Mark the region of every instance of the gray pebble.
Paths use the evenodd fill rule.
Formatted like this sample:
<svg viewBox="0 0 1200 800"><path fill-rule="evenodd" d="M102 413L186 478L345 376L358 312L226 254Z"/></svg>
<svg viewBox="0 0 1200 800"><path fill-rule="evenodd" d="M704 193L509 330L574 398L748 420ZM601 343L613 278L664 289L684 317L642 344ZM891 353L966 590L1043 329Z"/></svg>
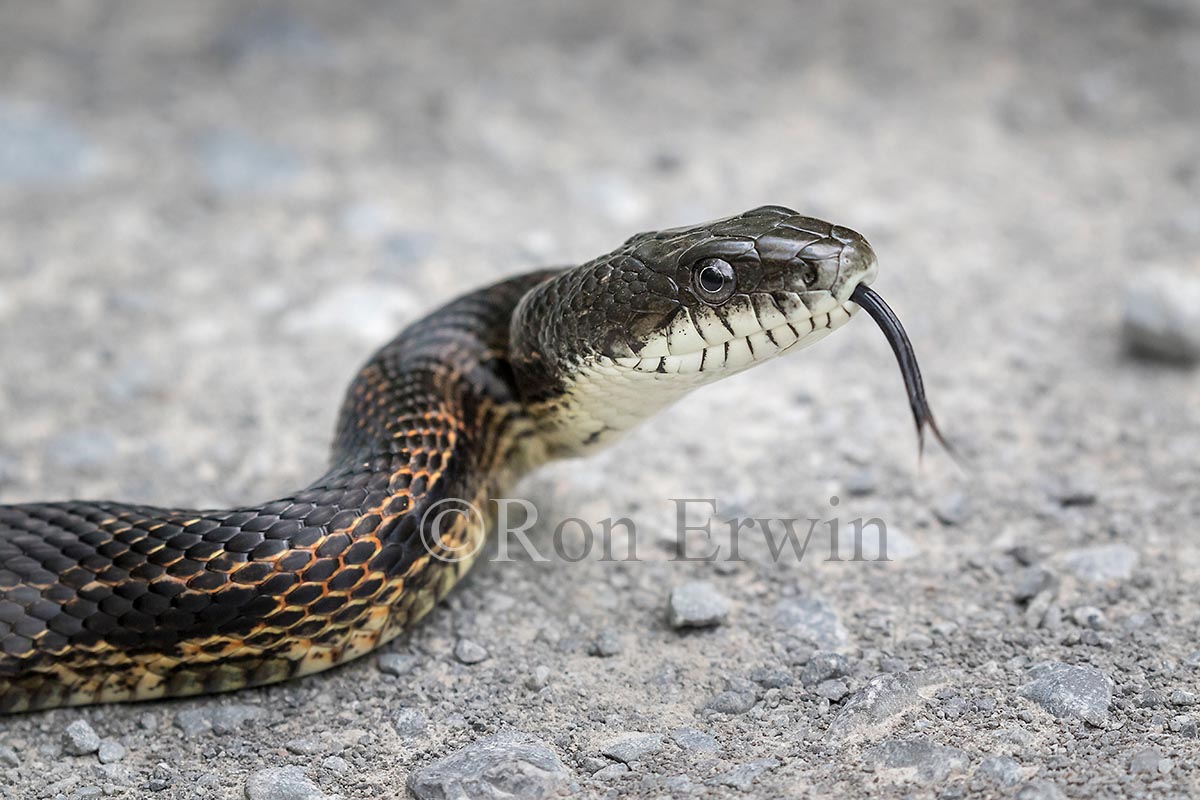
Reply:
<svg viewBox="0 0 1200 800"><path fill-rule="evenodd" d="M456 645L454 651L455 657L461 662L468 665L479 663L485 660L489 657L488 651L480 645L468 639L460 639Z"/></svg>
<svg viewBox="0 0 1200 800"><path fill-rule="evenodd" d="M1064 566L1082 580L1094 583L1103 583L1125 580L1131 577L1138 562L1138 552L1125 544L1110 544L1068 551L1063 557Z"/></svg>
<svg viewBox="0 0 1200 800"><path fill-rule="evenodd" d="M632 732L627 732L621 734L604 744L600 751L604 755L626 764L638 761L645 757L661 750L663 742L662 736L654 733Z"/></svg>
<svg viewBox="0 0 1200 800"><path fill-rule="evenodd" d="M777 666L766 665L753 669L750 674L750 680L766 688L783 688L792 684L794 680L791 673L786 669Z"/></svg>
<svg viewBox="0 0 1200 800"><path fill-rule="evenodd" d="M79 719L72 722L65 728L63 741L64 749L69 755L80 756L98 752L101 743L100 738L86 720Z"/></svg>
<svg viewBox="0 0 1200 800"><path fill-rule="evenodd" d="M734 689L730 689L719 693L710 698L705 705L706 710L729 715L736 715L748 712L754 705L756 701L755 693Z"/></svg>
<svg viewBox="0 0 1200 800"><path fill-rule="evenodd" d="M828 729L828 737L837 740L879 724L921 701L918 682L909 674L881 674L872 678L846 701Z"/></svg>
<svg viewBox="0 0 1200 800"><path fill-rule="evenodd" d="M833 702L837 702L841 700L849 694L849 689L844 681L836 679L831 679L820 682L814 691L816 694Z"/></svg>
<svg viewBox="0 0 1200 800"><path fill-rule="evenodd" d="M609 628L601 631L592 642L589 651L591 655L602 657L611 657L619 654L623 648L623 644L619 634L616 630Z"/></svg>
<svg viewBox="0 0 1200 800"><path fill-rule="evenodd" d="M98 751L98 758L101 764L110 764L123 760L127 754L126 748L118 741L111 739L106 739L101 742Z"/></svg>
<svg viewBox="0 0 1200 800"><path fill-rule="evenodd" d="M1148 747L1137 752L1131 757L1129 771L1133 774L1154 774L1169 771L1171 765L1168 759L1164 758L1159 750L1153 747ZM1160 770L1160 766L1163 761L1167 761L1166 769Z"/></svg>
<svg viewBox="0 0 1200 800"><path fill-rule="evenodd" d="M926 650L933 646L933 641L931 637L923 633L917 632L911 634L904 639L902 646L906 649L912 651L921 651Z"/></svg>
<svg viewBox="0 0 1200 800"><path fill-rule="evenodd" d="M502 733L475 742L445 757L415 770L409 778L409 788L419 800L446 800L450 798L470 798L474 800L497 800L519 797L525 800L539 800L556 796L568 786L571 776L556 754L542 742L526 734L516 733Z"/></svg>
<svg viewBox="0 0 1200 800"><path fill-rule="evenodd" d="M1013 599L1017 602L1026 602L1046 592L1052 592L1057 589L1059 580L1056 574L1051 570L1045 567L1036 565L1021 569L1013 577Z"/></svg>
<svg viewBox="0 0 1200 800"><path fill-rule="evenodd" d="M1093 606L1082 606L1075 608L1072 612L1072 618L1078 626L1095 630L1101 630L1106 627L1107 621L1103 611Z"/></svg>
<svg viewBox="0 0 1200 800"><path fill-rule="evenodd" d="M719 625L727 619L730 609L730 602L708 581L694 581L675 588L670 593L668 614L670 624L675 628L711 627Z"/></svg>
<svg viewBox="0 0 1200 800"><path fill-rule="evenodd" d="M979 777L996 786L1005 787L1015 786L1020 780L1021 770L1019 763L1013 758L1006 756L992 756L981 761L975 773Z"/></svg>
<svg viewBox="0 0 1200 800"><path fill-rule="evenodd" d="M717 740L709 734L693 728L684 727L673 730L670 735L675 744L685 751L705 753L714 753L719 752L720 746Z"/></svg>
<svg viewBox="0 0 1200 800"><path fill-rule="evenodd" d="M849 675L851 671L851 663L846 656L831 652L818 652L810 659L801 672L801 681L806 686L814 686L829 679L843 677Z"/></svg>
<svg viewBox="0 0 1200 800"><path fill-rule="evenodd" d="M846 480L844 484L844 488L847 493L852 496L866 496L875 492L877 487L877 481L874 472L869 469L864 468L852 473Z"/></svg>
<svg viewBox="0 0 1200 800"><path fill-rule="evenodd" d="M810 640L821 648L835 649L847 643L848 636L835 611L824 601L815 597L798 597L781 601L775 606L773 614L776 625L787 630L797 637Z"/></svg>
<svg viewBox="0 0 1200 800"><path fill-rule="evenodd" d="M400 710L393 716L393 727L400 736L405 737L415 736L423 732L427 726L427 721L425 715L417 709L405 708Z"/></svg>
<svg viewBox="0 0 1200 800"><path fill-rule="evenodd" d="M757 779L762 775L770 770L780 766L780 762L774 759L764 759L740 765L725 773L715 776L711 782L717 785L726 786L745 792L750 790Z"/></svg>
<svg viewBox="0 0 1200 800"><path fill-rule="evenodd" d="M538 665L526 679L525 684L527 688L534 690L539 690L544 688L549 684L552 673L549 667L542 665Z"/></svg>
<svg viewBox="0 0 1200 800"><path fill-rule="evenodd" d="M969 496L961 492L954 492L939 499L933 507L934 514L943 525L950 526L962 525L969 520L972 514L972 508Z"/></svg>
<svg viewBox="0 0 1200 800"><path fill-rule="evenodd" d="M101 797L104 793L101 787L93 785L88 785L75 790L70 796L71 800L92 800Z"/></svg>
<svg viewBox="0 0 1200 800"><path fill-rule="evenodd" d="M209 728L208 715L201 709L188 709L177 713L174 719L174 723L184 734L188 738L192 738L202 733Z"/></svg>
<svg viewBox="0 0 1200 800"><path fill-rule="evenodd" d="M411 673L417 665L417 660L416 656L393 653L386 653L379 656L377 663L378 668L383 673L399 677L405 676Z"/></svg>
<svg viewBox="0 0 1200 800"><path fill-rule="evenodd" d="M350 765L343 757L334 755L326 758L322 761L322 768L334 774L344 774L349 770Z"/></svg>
<svg viewBox="0 0 1200 800"><path fill-rule="evenodd" d="M630 772L630 767L623 763L612 763L592 773L592 777L601 780L606 780L616 778Z"/></svg>
<svg viewBox="0 0 1200 800"><path fill-rule="evenodd" d="M935 743L923 738L915 739L888 739L870 748L863 754L866 762L881 768L911 770L919 780L926 782L941 782L951 775L963 771L970 762L964 750Z"/></svg>
<svg viewBox="0 0 1200 800"><path fill-rule="evenodd" d="M260 708L243 704L232 704L217 707L210 712L209 719L213 732L218 735L226 735L237 731L244 723L261 718L263 713Z"/></svg>
<svg viewBox="0 0 1200 800"><path fill-rule="evenodd" d="M1195 693L1180 689L1172 691L1169 700L1172 706L1191 706L1197 704L1197 696Z"/></svg>
<svg viewBox="0 0 1200 800"><path fill-rule="evenodd" d="M1040 780L1025 784L1015 794L1016 800L1065 800L1065 796L1062 792L1054 783L1044 780Z"/></svg>
<svg viewBox="0 0 1200 800"><path fill-rule="evenodd" d="M15 750L7 745L0 745L0 767L16 768L20 766L20 760Z"/></svg>
<svg viewBox="0 0 1200 800"><path fill-rule="evenodd" d="M1200 280L1196 275L1181 271L1159 270L1140 272L1137 279L1126 286L1122 333L1127 347L1136 356L1188 364L1200 361Z"/></svg>
<svg viewBox="0 0 1200 800"><path fill-rule="evenodd" d="M289 740L284 746L289 752L299 755L314 755L322 751L322 746L320 740L314 736L306 737Z"/></svg>
<svg viewBox="0 0 1200 800"><path fill-rule="evenodd" d="M1028 675L1032 680L1020 689L1020 694L1036 703L1058 718L1078 718L1098 727L1105 724L1112 699L1113 682L1104 672L1092 667L1067 665L1059 662L1045 662L1030 669Z"/></svg>
<svg viewBox="0 0 1200 800"><path fill-rule="evenodd" d="M262 769L250 775L245 782L244 791L247 800L326 800L326 795L306 777L304 769L298 766L285 766Z"/></svg>

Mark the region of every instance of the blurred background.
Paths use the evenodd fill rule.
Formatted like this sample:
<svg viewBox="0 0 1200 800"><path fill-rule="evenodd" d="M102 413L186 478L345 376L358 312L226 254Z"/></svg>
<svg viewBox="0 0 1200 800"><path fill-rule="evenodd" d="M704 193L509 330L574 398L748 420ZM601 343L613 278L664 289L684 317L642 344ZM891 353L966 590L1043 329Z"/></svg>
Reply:
<svg viewBox="0 0 1200 800"><path fill-rule="evenodd" d="M934 450L918 472L908 409L887 343L862 319L814 349L694 395L608 453L535 476L522 490L554 512L655 522L648 565L487 566L396 650L421 654L431 680L398 680L360 664L324 679L183 706L202 710L240 702L274 715L262 734L220 744L237 757L205 757L170 724L179 704L86 711L102 735L122 737L132 755L100 777L54 757L59 728L80 711L21 718L0 740L27 750L8 796L79 776L63 793L95 785L221 794L253 767L306 759L284 746L316 709L366 737L344 745L352 771L309 776L348 796L385 796L417 764L513 720L549 740L589 791L726 793L738 786L709 779L752 759L777 761L748 779L757 791L884 791L871 769L855 773L813 744L839 707L795 686L746 717L696 722L706 698L756 662L802 664L772 609L798 595L824 596L854 663L847 690L887 663L968 675L904 731L967 748L962 764L930 773L965 787L989 753L1017 759L1021 781L1045 778L1082 795L1195 788L1195 719L1139 698L1194 685L1200 453L1200 304L1185 300L1200 278L1200 5L1194 0L707 2L113 2L0 0L0 502L101 496L171 505L225 506L288 492L321 472L340 394L364 358L403 325L465 290L537 265L581 263L634 234L780 203L864 232L881 257L878 288L910 329L942 427L972 465L964 473ZM724 573L667 562L674 496L717 497L729 514L827 515L830 495L843 496L846 516L883 515L913 558L891 571L795 569L759 564ZM1014 693L1030 663L1045 659L1095 664L1115 682L1111 732L1037 716ZM667 747L658 766L599 778L591 737L688 723L710 730L725 749L703 768ZM663 586L707 575L734 601L736 623L706 639L679 637L663 625ZM563 689L554 708L494 697L524 683L533 663L550 665ZM429 718L416 750L388 721L399 693ZM1065 576L1048 601L1009 588L1029 568ZM448 654L465 630L494 655L469 673ZM1100 608L1112 624L1081 648L1075 607ZM1096 546L1118 566L1082 577L1069 566ZM598 630L629 643L613 661L588 655ZM1129 766L1149 746L1175 766L1148 757L1149 776ZM942 711L961 696L975 717Z"/></svg>

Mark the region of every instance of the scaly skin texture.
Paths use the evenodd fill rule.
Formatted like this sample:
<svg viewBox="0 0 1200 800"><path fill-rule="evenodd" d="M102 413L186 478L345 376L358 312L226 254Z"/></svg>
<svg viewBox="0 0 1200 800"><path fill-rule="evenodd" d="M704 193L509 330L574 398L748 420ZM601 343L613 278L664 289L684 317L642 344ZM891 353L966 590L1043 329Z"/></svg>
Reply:
<svg viewBox="0 0 1200 800"><path fill-rule="evenodd" d="M317 671L361 655L392 638L436 604L471 564L453 552L472 552L485 531L477 519L444 532L437 559L427 551L419 525L426 509L446 498L468 499L480 507L533 463L536 456L523 446L530 434L507 363L509 324L518 299L549 275L537 272L467 295L405 331L366 363L350 389L341 414L331 469L297 494L258 506L225 511L168 510L100 501L0 506L0 711L11 712L76 704L187 695L259 685Z"/></svg>
<svg viewBox="0 0 1200 800"><path fill-rule="evenodd" d="M466 295L414 324L367 362L348 391L337 431L330 470L307 489L262 505L226 511L171 510L104 502L73 502L0 506L0 713L64 705L181 696L261 685L328 668L368 652L428 612L468 568L491 523L488 502L526 471L553 457L583 453L610 440L689 390L820 338L850 318L850 292L875 277L875 256L859 234L779 207L767 207L705 225L635 236L614 252L576 268L527 274ZM482 514L437 515L447 502L473 504ZM717 264L706 285L698 277Z"/></svg>

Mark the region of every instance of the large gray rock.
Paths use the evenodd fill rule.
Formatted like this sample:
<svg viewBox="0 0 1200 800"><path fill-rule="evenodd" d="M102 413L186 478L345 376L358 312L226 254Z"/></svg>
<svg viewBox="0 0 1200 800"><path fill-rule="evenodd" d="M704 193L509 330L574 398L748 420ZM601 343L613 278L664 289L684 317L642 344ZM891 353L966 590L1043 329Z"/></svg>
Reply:
<svg viewBox="0 0 1200 800"><path fill-rule="evenodd" d="M619 735L605 743L600 750L602 754L626 764L634 762L661 750L663 743L663 738L660 734L637 732L628 732Z"/></svg>
<svg viewBox="0 0 1200 800"><path fill-rule="evenodd" d="M1113 682L1104 672L1092 667L1067 665L1059 662L1045 662L1030 669L1028 674L1032 680L1020 688L1020 695L1032 700L1054 716L1061 718L1077 718L1096 726L1103 726L1107 720L1108 709L1112 699Z"/></svg>
<svg viewBox="0 0 1200 800"><path fill-rule="evenodd" d="M515 798L537 800L554 796L567 785L570 775L556 754L541 741L527 734L511 732L499 734L479 740L414 772L410 777L408 785L413 794L422 800L497 800Z"/></svg>
<svg viewBox="0 0 1200 800"><path fill-rule="evenodd" d="M71 722L64 731L64 748L68 754L78 756L90 754L99 750L101 743L100 738L87 721L82 719Z"/></svg>

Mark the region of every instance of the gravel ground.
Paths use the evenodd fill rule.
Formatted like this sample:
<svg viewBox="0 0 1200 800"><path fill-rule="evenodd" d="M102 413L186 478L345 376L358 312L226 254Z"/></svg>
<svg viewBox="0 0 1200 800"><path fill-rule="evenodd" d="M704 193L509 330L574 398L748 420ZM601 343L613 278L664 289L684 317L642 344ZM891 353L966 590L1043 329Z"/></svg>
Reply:
<svg viewBox="0 0 1200 800"><path fill-rule="evenodd" d="M1187 284L1200 278L1200 5L1186 0L1020 2L604 3L573 11L563 3L63 3L0 3L0 503L88 496L211 507L276 496L320 473L340 392L371 348L440 300L519 269L581 261L646 228L691 223L770 202L793 206L865 232L882 258L878 287L910 327L941 422L969 465L962 471L934 446L919 467L900 381L882 335L862 319L812 350L697 393L597 458L548 467L518 488L542 513L531 539L550 559L484 563L423 623L382 651L327 675L221 697L56 711L0 719L0 798L312 798L609 796L636 797L1184 797L1200 792L1199 490L1200 324ZM742 531L739 562L678 561L674 498L715 498L718 518L884 519L892 561L829 561L825 526L802 558L773 559L759 528ZM568 516L635 520L638 561L574 560L579 531L556 538L553 522Z"/></svg>

